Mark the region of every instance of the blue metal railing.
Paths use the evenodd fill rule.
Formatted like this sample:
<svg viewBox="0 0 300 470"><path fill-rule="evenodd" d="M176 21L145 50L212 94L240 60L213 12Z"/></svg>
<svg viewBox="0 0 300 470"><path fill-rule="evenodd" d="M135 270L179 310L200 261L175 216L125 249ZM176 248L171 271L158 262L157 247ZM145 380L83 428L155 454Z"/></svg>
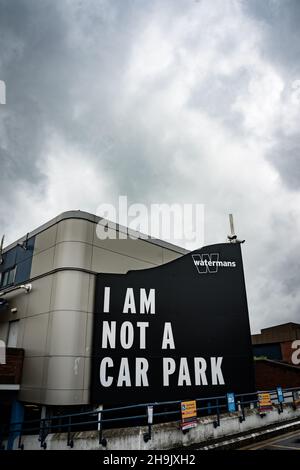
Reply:
<svg viewBox="0 0 300 470"><path fill-rule="evenodd" d="M30 434L37 434L42 448L46 449L46 439L48 434L58 432L67 432L67 446L73 447L73 433L85 428L85 430L97 430L99 433L99 443L106 447L106 440L103 436L103 429L109 429L115 427L116 422L127 426L138 425L143 427L149 425L148 420L148 407L153 406L153 422L149 427L149 431L145 437L145 442L151 438L151 425L159 422L163 422L175 420L181 416L181 410L180 406L183 400L146 403L123 406L111 408L86 411L53 416L20 422L14 423L2 430L0 438L0 447L3 440L12 433L18 437L18 448L23 449L22 436ZM227 395L203 398L196 398L196 408L198 417L208 416L215 416L213 423L214 427L219 427L222 415L228 411ZM236 413L241 423L246 419L245 409L258 408L258 393L270 393L273 405L278 407L278 411L282 413L282 404L279 403L277 397L277 390L266 390L235 395ZM289 404L293 404L293 391L300 391L300 388L288 388L283 390L284 401Z"/></svg>

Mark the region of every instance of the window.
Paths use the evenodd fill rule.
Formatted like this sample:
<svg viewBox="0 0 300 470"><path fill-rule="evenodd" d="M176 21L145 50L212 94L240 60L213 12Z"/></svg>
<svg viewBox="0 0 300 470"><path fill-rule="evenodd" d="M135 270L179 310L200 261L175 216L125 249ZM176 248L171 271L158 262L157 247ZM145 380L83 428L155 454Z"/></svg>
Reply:
<svg viewBox="0 0 300 470"><path fill-rule="evenodd" d="M0 287L2 287L2 288L13 284L15 279L16 267L14 267L10 269L5 271L1 274L0 283Z"/></svg>
<svg viewBox="0 0 300 470"><path fill-rule="evenodd" d="M10 270L9 269L8 276L8 285L13 284L14 282L15 277L15 273L16 269L14 268Z"/></svg>

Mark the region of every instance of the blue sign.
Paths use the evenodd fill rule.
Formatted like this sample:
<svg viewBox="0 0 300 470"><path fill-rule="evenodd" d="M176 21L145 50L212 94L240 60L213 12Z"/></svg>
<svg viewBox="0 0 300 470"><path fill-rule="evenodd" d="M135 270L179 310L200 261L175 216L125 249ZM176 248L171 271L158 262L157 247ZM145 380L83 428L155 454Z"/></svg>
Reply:
<svg viewBox="0 0 300 470"><path fill-rule="evenodd" d="M284 402L284 398L282 389L281 387L277 387L277 393L278 401L279 403L283 403Z"/></svg>
<svg viewBox="0 0 300 470"><path fill-rule="evenodd" d="M228 411L231 412L235 412L236 410L235 397L234 393L227 393L227 399Z"/></svg>

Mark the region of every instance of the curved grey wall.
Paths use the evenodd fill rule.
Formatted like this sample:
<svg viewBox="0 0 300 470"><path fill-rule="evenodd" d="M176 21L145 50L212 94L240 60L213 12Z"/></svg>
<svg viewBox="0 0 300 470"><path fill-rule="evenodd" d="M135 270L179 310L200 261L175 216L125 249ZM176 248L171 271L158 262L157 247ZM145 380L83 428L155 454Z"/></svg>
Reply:
<svg viewBox="0 0 300 470"><path fill-rule="evenodd" d="M131 269L143 269L163 264L184 254L187 251L158 241L152 243L144 240L98 240L96 233L96 223L98 219L94 216L80 212L71 212L63 214L31 234L35 239L30 275L32 286L32 292L26 295L22 290L6 296L9 302L9 308L0 314L0 339L6 341L10 321L19 320L17 346L26 350L19 398L23 401L51 405L72 405L89 403L90 371L90 363L92 340L93 308L95 284L95 272L125 273ZM17 313L11 313L11 307L17 307Z"/></svg>

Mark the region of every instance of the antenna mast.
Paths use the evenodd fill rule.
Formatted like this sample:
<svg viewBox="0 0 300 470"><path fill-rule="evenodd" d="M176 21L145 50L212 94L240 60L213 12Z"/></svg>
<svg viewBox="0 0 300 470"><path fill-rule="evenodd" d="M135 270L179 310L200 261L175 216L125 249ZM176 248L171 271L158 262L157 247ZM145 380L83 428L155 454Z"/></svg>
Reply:
<svg viewBox="0 0 300 470"><path fill-rule="evenodd" d="M4 242L5 235L3 235L1 240L0 247L0 264L3 264L4 260L2 254L3 250Z"/></svg>
<svg viewBox="0 0 300 470"><path fill-rule="evenodd" d="M244 240L239 240L238 241L237 236L235 233L234 225L233 214L229 214L229 218L230 230L231 234L227 236L229 243L243 243L246 241Z"/></svg>

